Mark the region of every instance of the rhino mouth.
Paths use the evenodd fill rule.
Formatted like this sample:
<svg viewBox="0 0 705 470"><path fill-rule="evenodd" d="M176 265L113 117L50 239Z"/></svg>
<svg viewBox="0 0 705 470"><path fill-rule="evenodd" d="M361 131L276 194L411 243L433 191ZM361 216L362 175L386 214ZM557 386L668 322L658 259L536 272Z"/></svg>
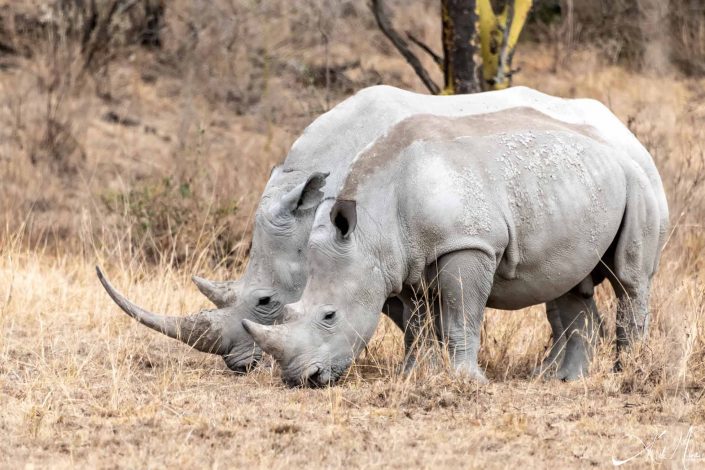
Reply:
<svg viewBox="0 0 705 470"><path fill-rule="evenodd" d="M315 367L306 374L300 376L296 375L289 375L282 377L286 385L291 388L321 388L332 385L338 380L332 376L329 371L325 371L319 367Z"/></svg>
<svg viewBox="0 0 705 470"><path fill-rule="evenodd" d="M250 358L242 359L237 359L236 357L228 355L224 355L223 358L225 363L229 369L233 372L238 375L243 375L248 373L255 369L259 363L261 358L256 356Z"/></svg>
<svg viewBox="0 0 705 470"><path fill-rule="evenodd" d="M322 388L328 386L334 385L338 378L337 377L333 377L330 371L325 371L320 368L316 368L315 372L314 372L306 378L305 386L312 388Z"/></svg>
<svg viewBox="0 0 705 470"><path fill-rule="evenodd" d="M284 374L282 378L286 385L291 388L323 388L335 385L347 370L349 366L329 367L324 367L315 365L308 368L304 374Z"/></svg>

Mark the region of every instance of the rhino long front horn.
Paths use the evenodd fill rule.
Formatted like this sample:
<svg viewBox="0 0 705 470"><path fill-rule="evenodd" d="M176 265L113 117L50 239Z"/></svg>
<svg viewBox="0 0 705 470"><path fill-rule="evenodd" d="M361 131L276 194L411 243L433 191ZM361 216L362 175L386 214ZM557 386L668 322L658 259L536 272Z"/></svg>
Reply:
<svg viewBox="0 0 705 470"><path fill-rule="evenodd" d="M202 352L224 355L229 352L229 343L228 338L222 338L223 325L228 313L221 310L213 310L203 311L198 314L184 317L166 316L158 315L145 310L134 304L117 291L106 278L98 266L96 272L101 283L114 302L125 312L140 323L165 335L183 342Z"/></svg>
<svg viewBox="0 0 705 470"><path fill-rule="evenodd" d="M252 337L260 348L264 351L273 356L276 360L281 361L283 357L284 347L288 341L288 327L285 325L274 325L276 326L263 325L244 319L242 322L243 327Z"/></svg>
<svg viewBox="0 0 705 470"><path fill-rule="evenodd" d="M234 303L236 299L236 289L237 281L211 281L207 279L196 276L192 276L192 280L196 285L200 292L202 293L219 308L221 308Z"/></svg>

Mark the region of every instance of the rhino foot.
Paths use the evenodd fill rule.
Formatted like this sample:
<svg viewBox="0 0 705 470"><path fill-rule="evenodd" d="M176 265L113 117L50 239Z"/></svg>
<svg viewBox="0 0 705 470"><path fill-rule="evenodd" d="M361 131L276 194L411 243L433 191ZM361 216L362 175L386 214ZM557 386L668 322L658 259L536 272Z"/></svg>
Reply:
<svg viewBox="0 0 705 470"><path fill-rule="evenodd" d="M562 381L572 381L580 379L585 377L588 375L588 371L587 367L579 367L581 366L573 367L567 367L563 366L555 373L555 378L556 378Z"/></svg>
<svg viewBox="0 0 705 470"><path fill-rule="evenodd" d="M549 354L542 362L532 370L530 375L533 377L538 377L551 378L555 376L564 357L565 342L564 340L560 346L553 345Z"/></svg>
<svg viewBox="0 0 705 470"><path fill-rule="evenodd" d="M437 360L432 357L424 357L420 359L414 354L407 354L403 362L398 366L397 371L400 375L408 376L420 368L425 368L436 371L442 369Z"/></svg>
<svg viewBox="0 0 705 470"><path fill-rule="evenodd" d="M573 381L587 376L589 371L589 362L590 362L588 353L581 341L571 341L578 338L572 338L568 345L568 351L567 351L563 362L555 375L556 378L563 381ZM571 348L571 343L577 343Z"/></svg>
<svg viewBox="0 0 705 470"><path fill-rule="evenodd" d="M416 369L418 365L415 355L408 355L399 367L399 371L402 376L407 376L413 373Z"/></svg>
<svg viewBox="0 0 705 470"><path fill-rule="evenodd" d="M415 358L409 358L407 357L399 364L394 368L394 374L397 376L407 377L413 373L417 369L417 364Z"/></svg>
<svg viewBox="0 0 705 470"><path fill-rule="evenodd" d="M599 333L600 317L593 297L586 298L582 295L577 295L571 291L554 301L561 315L561 322L565 327L566 346L563 361L556 374L556 378L565 381L574 380L588 376L590 361L593 355Z"/></svg>
<svg viewBox="0 0 705 470"><path fill-rule="evenodd" d="M558 368L558 361L554 360L551 361L545 360L541 364L537 366L531 371L530 376L535 377L551 378L556 375Z"/></svg>
<svg viewBox="0 0 705 470"><path fill-rule="evenodd" d="M489 383L489 382L484 373L477 365L470 365L463 364L459 365L456 365L455 370L456 374L467 378L480 384L485 384Z"/></svg>

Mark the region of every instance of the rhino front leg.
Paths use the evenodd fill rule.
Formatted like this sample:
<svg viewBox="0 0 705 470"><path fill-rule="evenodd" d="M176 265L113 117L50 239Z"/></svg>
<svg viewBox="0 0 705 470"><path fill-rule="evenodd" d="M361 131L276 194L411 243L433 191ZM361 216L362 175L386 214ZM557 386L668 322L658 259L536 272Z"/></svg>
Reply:
<svg viewBox="0 0 705 470"><path fill-rule="evenodd" d="M397 327L403 332L405 328L404 323L404 312L405 306L400 298L396 297L388 298L383 307L383 313L388 316Z"/></svg>
<svg viewBox="0 0 705 470"><path fill-rule="evenodd" d="M551 345L548 354L541 364L532 370L532 375L537 376L544 374L552 375L557 369L564 355L566 344L566 338L559 308L555 301L550 301L545 304L546 308L546 313L551 329L552 334L551 341Z"/></svg>
<svg viewBox="0 0 705 470"><path fill-rule="evenodd" d="M423 340L422 333L427 313L427 303L422 301L416 302L417 296L412 287L405 287L397 297L390 298L385 305L385 312L395 323L402 331L404 335L405 355L401 368L401 372L405 374L412 373L418 362L417 353Z"/></svg>
<svg viewBox="0 0 705 470"><path fill-rule="evenodd" d="M557 378L563 380L574 380L587 376L590 364L599 335L600 327L600 317L593 297L584 297L571 291L555 300L565 332L566 343L563 361L556 374Z"/></svg>
<svg viewBox="0 0 705 470"><path fill-rule="evenodd" d="M414 304L410 297L402 293L398 297L394 297L387 300L384 307L384 312L404 334L405 353L401 371L406 374L411 372L416 364L416 356L415 352L416 340L418 333L417 322L416 318L418 314L414 310Z"/></svg>
<svg viewBox="0 0 705 470"><path fill-rule="evenodd" d="M457 372L465 374L482 383L488 382L478 364L478 355L480 344L480 335L485 306L491 291L495 268L495 263L492 257L480 251L474 250L466 250L445 255L438 260L437 281L441 302L438 320L438 330L449 352L452 365Z"/></svg>

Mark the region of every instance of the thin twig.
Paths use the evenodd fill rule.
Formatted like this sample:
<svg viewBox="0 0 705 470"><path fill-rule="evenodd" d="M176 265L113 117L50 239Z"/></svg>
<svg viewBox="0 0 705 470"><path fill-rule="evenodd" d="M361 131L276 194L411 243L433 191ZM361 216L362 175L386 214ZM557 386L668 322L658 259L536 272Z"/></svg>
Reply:
<svg viewBox="0 0 705 470"><path fill-rule="evenodd" d="M407 43L393 28L389 20L385 14L382 0L371 0L370 6L379 27L382 31L393 44L411 66L427 88L433 94L440 94L440 89L431 78L416 55L410 50Z"/></svg>
<svg viewBox="0 0 705 470"><path fill-rule="evenodd" d="M408 39L431 56L435 63L441 67L443 66L443 58L434 52L430 47L414 36L409 32L405 32Z"/></svg>

